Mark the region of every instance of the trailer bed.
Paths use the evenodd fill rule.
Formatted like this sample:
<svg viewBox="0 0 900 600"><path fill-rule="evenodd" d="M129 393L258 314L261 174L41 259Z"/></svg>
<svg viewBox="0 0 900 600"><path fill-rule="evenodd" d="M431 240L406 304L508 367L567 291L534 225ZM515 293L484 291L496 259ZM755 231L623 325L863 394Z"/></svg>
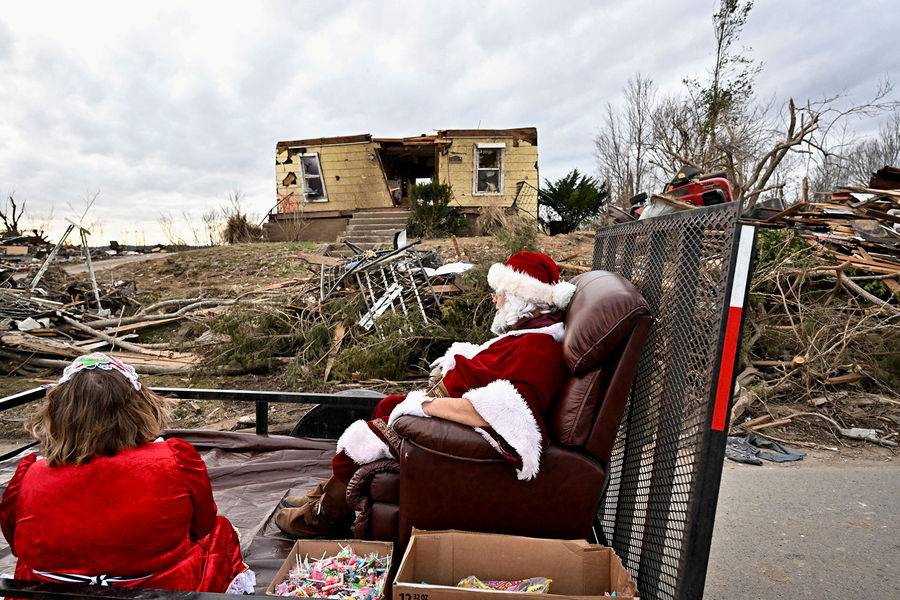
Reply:
<svg viewBox="0 0 900 600"><path fill-rule="evenodd" d="M245 561L257 574L256 594L263 593L292 547L294 541L281 533L274 523L273 517L284 495L304 493L331 474L331 460L335 453L336 441L250 433L197 430L170 430L164 437L178 437L194 445L206 463L219 513L227 517L240 534L242 553ZM36 450L32 448L0 462L0 484L4 490L21 457ZM16 560L5 541L0 537L0 574L13 575Z"/></svg>

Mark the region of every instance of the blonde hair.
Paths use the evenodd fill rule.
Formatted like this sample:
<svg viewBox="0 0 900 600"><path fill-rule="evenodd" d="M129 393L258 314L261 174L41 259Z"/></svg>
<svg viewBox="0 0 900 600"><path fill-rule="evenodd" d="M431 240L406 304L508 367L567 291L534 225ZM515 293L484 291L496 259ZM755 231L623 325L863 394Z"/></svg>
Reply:
<svg viewBox="0 0 900 600"><path fill-rule="evenodd" d="M168 424L168 401L144 386L139 391L119 372L99 369L86 369L76 374L69 380L49 390L39 410L25 422L25 430L39 441L43 455L50 466L69 464L78 465L86 463L97 456L113 456L122 450L137 447L158 437Z"/></svg>

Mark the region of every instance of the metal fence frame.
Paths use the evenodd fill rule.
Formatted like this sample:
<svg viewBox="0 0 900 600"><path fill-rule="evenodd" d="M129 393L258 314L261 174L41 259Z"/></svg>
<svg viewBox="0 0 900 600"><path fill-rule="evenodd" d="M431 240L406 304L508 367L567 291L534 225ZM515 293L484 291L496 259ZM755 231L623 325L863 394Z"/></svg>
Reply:
<svg viewBox="0 0 900 600"><path fill-rule="evenodd" d="M756 227L738 224L738 204L731 203L606 227L596 233L593 268L616 272L635 283L650 305L655 318L639 363L629 404L620 427L609 468L609 484L595 521L595 530L612 545L638 583L641 599L702 598L718 496L742 325L755 248Z"/></svg>

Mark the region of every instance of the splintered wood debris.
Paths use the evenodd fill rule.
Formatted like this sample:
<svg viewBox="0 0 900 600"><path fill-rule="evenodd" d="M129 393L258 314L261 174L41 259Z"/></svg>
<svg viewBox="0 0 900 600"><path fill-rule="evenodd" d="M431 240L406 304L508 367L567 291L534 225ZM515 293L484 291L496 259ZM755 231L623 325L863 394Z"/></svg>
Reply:
<svg viewBox="0 0 900 600"><path fill-rule="evenodd" d="M836 261L836 266L842 264L889 276L884 279L896 296L900 299L900 284L896 281L900 271L900 190L880 190L856 187L844 187L837 193L816 193L811 202L800 202L762 221L755 221L756 225L786 227L794 229L823 255L831 257Z"/></svg>

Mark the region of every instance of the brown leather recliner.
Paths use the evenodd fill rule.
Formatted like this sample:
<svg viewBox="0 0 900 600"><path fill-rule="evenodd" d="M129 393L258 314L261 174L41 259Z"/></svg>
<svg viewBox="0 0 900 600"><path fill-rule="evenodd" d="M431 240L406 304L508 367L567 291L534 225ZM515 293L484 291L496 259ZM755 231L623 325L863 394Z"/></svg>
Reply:
<svg viewBox="0 0 900 600"><path fill-rule="evenodd" d="M403 439L399 462L386 459L360 468L348 487L348 500L360 511L354 532L358 539L394 540L400 552L407 544L411 529L457 529L565 539L587 539L602 494L606 469L652 317L648 306L636 288L617 274L594 270L570 280L578 288L567 310L563 354L571 376L544 417L551 442L543 452L539 475L530 481L518 481L513 467L472 428L438 418L400 417L393 426Z"/></svg>

